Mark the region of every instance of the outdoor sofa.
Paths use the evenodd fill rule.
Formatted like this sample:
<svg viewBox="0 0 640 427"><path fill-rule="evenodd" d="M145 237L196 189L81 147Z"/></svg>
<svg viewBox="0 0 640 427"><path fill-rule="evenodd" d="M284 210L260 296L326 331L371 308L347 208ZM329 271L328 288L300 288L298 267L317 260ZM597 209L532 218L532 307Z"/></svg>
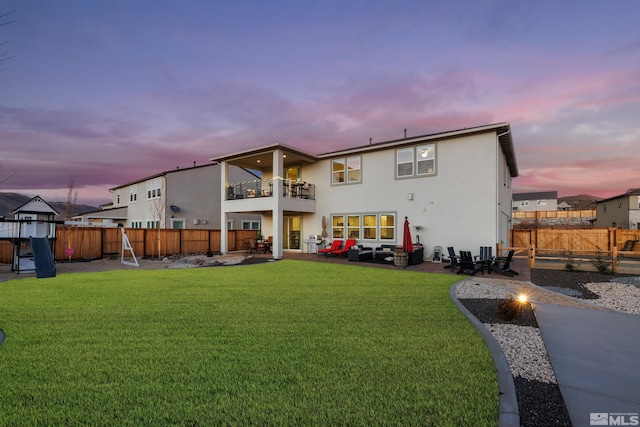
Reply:
<svg viewBox="0 0 640 427"><path fill-rule="evenodd" d="M364 261L372 261L374 252L372 248L366 247L361 246L363 245L356 245L349 249L348 253L348 257L349 261L363 262Z"/></svg>
<svg viewBox="0 0 640 427"><path fill-rule="evenodd" d="M392 258L394 257L395 245L382 245L375 248L374 258L375 262L382 262L393 263L393 258L389 262L388 258Z"/></svg>

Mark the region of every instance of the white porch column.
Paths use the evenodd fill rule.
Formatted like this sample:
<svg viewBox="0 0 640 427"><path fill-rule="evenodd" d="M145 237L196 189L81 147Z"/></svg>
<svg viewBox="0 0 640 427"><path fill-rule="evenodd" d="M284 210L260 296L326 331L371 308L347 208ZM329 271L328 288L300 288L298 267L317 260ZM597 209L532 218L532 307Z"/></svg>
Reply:
<svg viewBox="0 0 640 427"><path fill-rule="evenodd" d="M283 151L277 148L273 153L273 197L275 204L272 212L273 222L273 241L272 250L274 259L281 259L283 256L283 243L282 239L283 233L283 211L281 207L282 202L284 169L283 164Z"/></svg>
<svg viewBox="0 0 640 427"><path fill-rule="evenodd" d="M220 250L222 254L226 254L228 251L228 235L227 224L228 214L226 210L226 202L227 192L226 188L228 179L228 162L222 162L220 166L220 221L221 219L220 228L221 232L220 235Z"/></svg>

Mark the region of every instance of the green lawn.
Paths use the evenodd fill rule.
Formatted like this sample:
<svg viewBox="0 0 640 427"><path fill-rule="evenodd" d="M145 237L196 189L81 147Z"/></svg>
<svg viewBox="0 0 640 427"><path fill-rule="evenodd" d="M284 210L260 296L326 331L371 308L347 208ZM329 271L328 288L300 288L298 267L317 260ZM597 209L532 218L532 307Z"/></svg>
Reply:
<svg viewBox="0 0 640 427"><path fill-rule="evenodd" d="M449 288L458 276L286 260L258 265L174 270L66 274L49 279L22 279L0 283L0 325L7 337L0 349L0 425L361 425L496 426L498 415L498 387L492 359L479 334L448 298Z"/></svg>

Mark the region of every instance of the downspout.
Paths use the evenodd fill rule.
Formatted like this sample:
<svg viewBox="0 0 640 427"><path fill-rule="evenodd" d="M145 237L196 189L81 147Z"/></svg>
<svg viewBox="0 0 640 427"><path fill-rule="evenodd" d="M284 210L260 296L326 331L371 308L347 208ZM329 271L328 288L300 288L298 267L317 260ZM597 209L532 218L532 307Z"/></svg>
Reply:
<svg viewBox="0 0 640 427"><path fill-rule="evenodd" d="M501 238L501 230L500 225L501 215L499 202L500 198L499 183L500 178L497 176L498 181L495 188L496 194L496 203L497 201L496 210L496 229L498 232L497 238ZM510 128L505 132L497 135L496 140L497 144L496 157L496 171L500 161L500 152L501 154L500 137L501 137L510 133ZM509 215L509 221L511 221L511 208L510 206ZM496 254L496 256L500 256L503 254ZM502 241L497 242L503 245ZM507 240L507 246L510 244Z"/></svg>

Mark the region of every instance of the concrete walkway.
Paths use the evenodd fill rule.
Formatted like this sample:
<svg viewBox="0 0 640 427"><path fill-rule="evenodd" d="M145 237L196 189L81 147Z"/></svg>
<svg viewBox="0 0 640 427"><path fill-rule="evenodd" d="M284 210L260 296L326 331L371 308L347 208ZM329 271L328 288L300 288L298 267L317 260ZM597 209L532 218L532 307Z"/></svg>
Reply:
<svg viewBox="0 0 640 427"><path fill-rule="evenodd" d="M535 307L535 313L541 333L573 426L576 427L594 425L638 425L640 418L640 316L615 312L537 303Z"/></svg>

